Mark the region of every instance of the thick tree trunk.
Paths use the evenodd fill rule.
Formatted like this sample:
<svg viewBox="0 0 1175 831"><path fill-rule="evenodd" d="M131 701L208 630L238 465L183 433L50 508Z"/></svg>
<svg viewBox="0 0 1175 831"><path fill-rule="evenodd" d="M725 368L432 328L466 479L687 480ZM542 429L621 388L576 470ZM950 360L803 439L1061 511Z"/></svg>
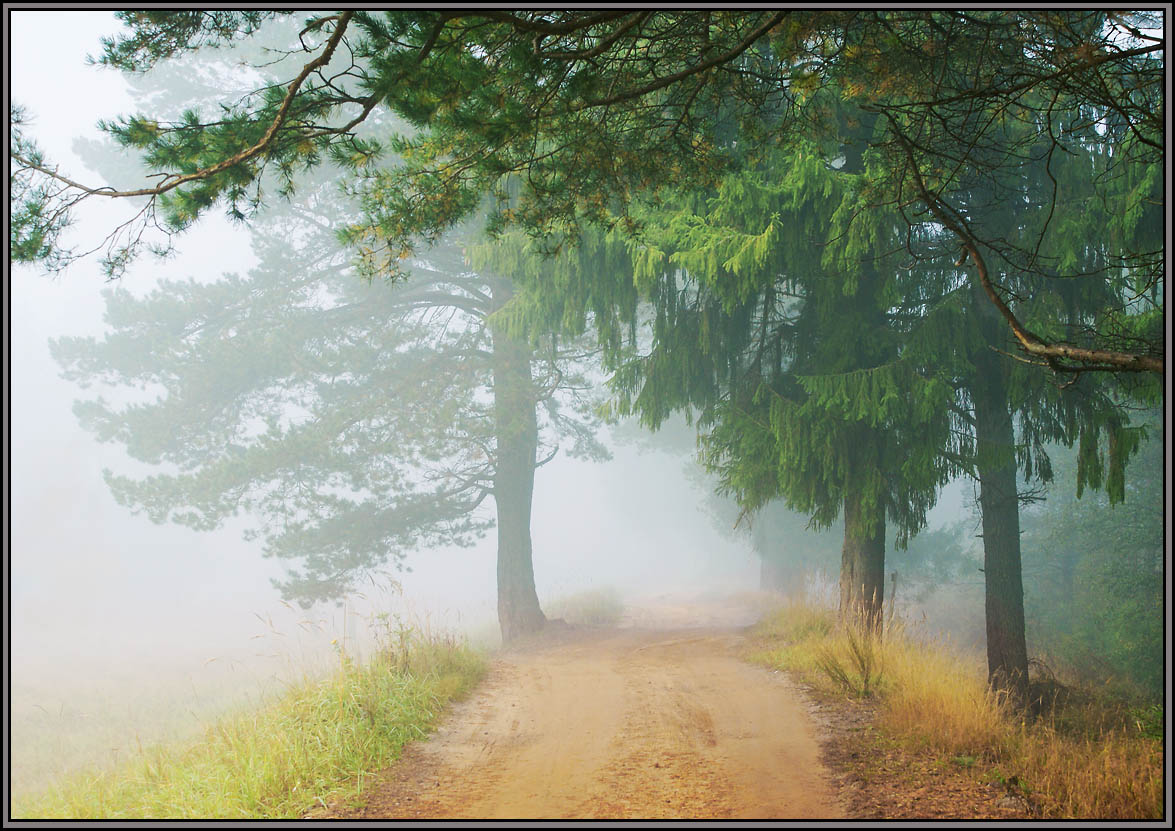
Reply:
<svg viewBox="0 0 1175 831"><path fill-rule="evenodd" d="M844 434L846 445L843 499L844 533L840 579L840 615L842 620L880 634L883 620L886 517L885 497L885 451L889 438L885 432L861 421L844 425ZM885 304L879 299L884 281L872 262L864 261L861 266L857 290L846 311L851 325L855 325L857 334L848 345L849 366L861 368L879 366L896 357L896 353L878 335L887 328Z"/></svg>
<svg viewBox="0 0 1175 831"><path fill-rule="evenodd" d="M496 330L493 334L493 362L494 408L497 454L494 493L497 512L498 552L497 564L498 614L503 643L508 643L520 636L541 629L546 621L539 604L534 580L530 524L538 437L535 393L531 376L531 351L529 345ZM500 308L512 295L512 286L508 279L498 278L492 283L493 309Z"/></svg>
<svg viewBox="0 0 1175 831"><path fill-rule="evenodd" d="M972 388L975 417L984 552L986 636L990 686L1007 693L1013 705L1019 706L1026 700L1028 671L1025 632L1016 459L1014 453L1014 431L1000 356L989 349L976 357L977 376Z"/></svg>
<svg viewBox="0 0 1175 831"><path fill-rule="evenodd" d="M871 631L879 632L883 618L885 549L885 519L883 507L869 508L864 505L859 491L852 491L844 500L845 529L840 578L840 613L843 620L856 623ZM869 513L874 513L872 529L869 520Z"/></svg>
<svg viewBox="0 0 1175 831"><path fill-rule="evenodd" d="M883 435L864 425L858 425L849 433L850 453L846 474L846 487L844 499L844 538L840 579L840 613L843 620L856 623L869 630L879 632L883 618L886 516L884 505L878 493L873 499L866 499L864 484L869 478L868 473L880 463Z"/></svg>

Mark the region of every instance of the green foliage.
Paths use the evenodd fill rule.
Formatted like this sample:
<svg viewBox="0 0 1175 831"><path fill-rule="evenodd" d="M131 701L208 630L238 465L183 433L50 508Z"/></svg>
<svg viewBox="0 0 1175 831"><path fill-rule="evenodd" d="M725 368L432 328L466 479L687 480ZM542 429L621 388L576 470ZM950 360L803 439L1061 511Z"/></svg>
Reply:
<svg viewBox="0 0 1175 831"><path fill-rule="evenodd" d="M1139 456L1122 488L1125 503L1114 506L1109 494L1086 494L1078 499L1070 488L1078 462L1073 452L1057 451L1057 483L1043 504L1024 513L1025 600L1031 642L1036 650L1085 681L1116 684L1128 694L1157 697L1163 689L1163 468L1162 441L1156 437L1140 445Z"/></svg>
<svg viewBox="0 0 1175 831"><path fill-rule="evenodd" d="M103 51L97 63L130 72L144 72L154 67L159 61L177 57L183 53L207 47L221 46L235 39L252 35L278 12L264 11L124 11L115 14L131 32L115 38L105 37L101 40Z"/></svg>
<svg viewBox="0 0 1175 831"><path fill-rule="evenodd" d="M38 178L36 168L45 166L45 159L36 144L26 137L22 128L28 123L25 109L12 104L10 108L10 152L15 155L10 172L10 257L12 262L42 262L51 268L68 256L61 246L60 235L70 223L69 211L56 208L52 205L53 185Z"/></svg>
<svg viewBox="0 0 1175 831"><path fill-rule="evenodd" d="M1163 356L1163 42L1147 33L1158 21L1146 11L787 10L781 11L382 11L317 18L305 30L307 60L327 62L326 43L344 42L331 71L303 74L301 87L272 84L207 118L192 110L171 122L145 115L108 122L108 130L165 174L195 176L162 200L171 229L182 229L216 203L243 217L262 203L261 180L270 172L287 195L311 168L330 164L361 210L332 223L372 275L402 275L415 251L481 210L494 234L522 230L482 262L515 261L522 289L500 318L511 332L578 334L593 325L605 347L616 398L612 411L655 427L679 409L698 413L705 463L748 511L780 498L825 527L851 502L866 534L892 522L900 546L921 526L938 490L952 475L1017 466L1029 480L1050 480L1049 442L1078 445L1077 490L1105 487L1112 503L1124 496L1124 466L1138 445L1119 411L1121 393L1154 403L1162 397L1161 377L1105 382L1072 370L1117 368L1089 358L1046 361L1051 370L997 357L1019 349L981 285L974 255L958 256L961 238L981 254L1009 312L1045 343L1152 358ZM108 60L137 68L197 46L251 36L262 18L243 13L128 13L133 35L107 47ZM1019 433L979 443L974 414L989 406ZM402 116L409 128L384 127L377 138L356 135L382 112ZM557 253L552 280L524 262ZM24 232L31 257L46 252L36 233Z"/></svg>
<svg viewBox="0 0 1175 831"><path fill-rule="evenodd" d="M873 262L885 231L856 235L846 248L829 236L828 217L857 196L853 177L833 170L805 149L775 161L774 169L786 172L778 187L757 189L758 199L747 199L748 186L722 187L693 222L715 232L706 237L696 230L676 244L725 243L727 223L748 224L752 205L772 212L754 221L767 224L756 242L778 233L771 259L757 258L758 270L724 271L727 261L690 254L698 273L698 301L717 303L701 320L726 315L721 325L706 325L699 351L726 358L715 362L714 381L729 398L691 400L703 410L703 421L715 423L703 445L706 460L745 507L752 509L781 494L793 508L810 513L818 526L828 525L852 490L863 504L890 513L902 530L901 540L920 525L923 508L948 471L939 458L913 450L911 439L931 441L946 428L944 400L952 393L947 385L921 374L924 370L899 355L902 333L887 316L887 270ZM682 354L681 311L689 296L677 299L677 323L666 330L664 350ZM742 173L743 180L771 181L770 169ZM835 250L846 252L839 260L821 252ZM872 430L888 440L862 439ZM660 247L667 250L674 222ZM718 341L706 337L711 332L720 332Z"/></svg>
<svg viewBox="0 0 1175 831"><path fill-rule="evenodd" d="M348 12L311 18L297 36L306 64L208 117L191 110L176 122L145 115L107 122L111 134L143 152L165 179L161 196L170 228L181 229L221 201L236 218L262 203L261 178L275 173L280 194L289 194L306 168L330 163L365 210L338 225L372 274L396 273L417 245L433 243L489 200L488 225L496 232L517 224L537 239L573 240L585 224L640 233L639 204L659 202L677 191L723 188L731 211L675 254L698 277L720 266L733 277L760 270L777 247L820 255L847 297L854 295L861 276L853 265L868 253L902 248L923 262L959 243L934 212L948 209L965 234L990 242L991 261L1008 264L1010 288L1022 299L1024 280L1060 278L1097 287L1123 280L1161 304L1161 160L1164 134L1162 40L1146 33L1159 23L1152 13L1103 11L793 10L780 11L418 11ZM131 34L104 41L103 62L137 72L201 48L253 40L284 16L273 12L122 12ZM767 221L755 190L722 182L726 173L762 164L787 147L798 149L775 183L796 193L795 180L814 181L839 153L845 174L865 177L831 214L833 233L786 239L804 222ZM1051 343L1072 342L1073 316L1047 303L1016 311ZM1153 336L1132 343L1084 318L1080 343L1162 353ZM370 141L355 130L389 112L403 118L411 129ZM887 273L876 296L918 304L923 298ZM1104 241L1109 256L1091 270L1080 242ZM1124 310L1120 294L1104 298L1103 316L1131 317L1148 309ZM750 297L748 284L724 278L727 305ZM909 210L911 200L929 200L924 184L935 194L931 212ZM737 227L742 198L758 227ZM1010 214L1013 227L990 231Z"/></svg>

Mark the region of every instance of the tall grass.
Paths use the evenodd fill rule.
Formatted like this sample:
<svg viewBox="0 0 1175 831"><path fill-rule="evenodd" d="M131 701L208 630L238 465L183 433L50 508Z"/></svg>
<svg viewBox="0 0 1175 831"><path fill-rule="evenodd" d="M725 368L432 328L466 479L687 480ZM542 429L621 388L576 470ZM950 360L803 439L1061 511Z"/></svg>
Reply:
<svg viewBox="0 0 1175 831"><path fill-rule="evenodd" d="M451 637L429 635L390 621L379 650L364 664L339 649L337 669L322 679L306 678L269 706L218 721L197 742L141 748L136 758L112 770L70 776L36 797L12 804L14 818L298 818L314 807L361 794L369 776L397 759L405 742L425 735L447 701L468 691L484 671L485 657Z"/></svg>
<svg viewBox="0 0 1175 831"><path fill-rule="evenodd" d="M988 688L982 663L954 652L947 644L916 634L899 623L880 636L840 625L833 610L795 602L765 617L753 631L759 647L753 659L771 666L794 671L815 688L827 694L872 699L878 704L878 728L904 744L951 760L983 761L988 775L1019 783L1045 817L1086 819L1153 819L1163 817L1163 748L1153 712L1148 718L1122 718L1127 709L1087 693L1055 697L1040 718L1032 719L1011 708Z"/></svg>

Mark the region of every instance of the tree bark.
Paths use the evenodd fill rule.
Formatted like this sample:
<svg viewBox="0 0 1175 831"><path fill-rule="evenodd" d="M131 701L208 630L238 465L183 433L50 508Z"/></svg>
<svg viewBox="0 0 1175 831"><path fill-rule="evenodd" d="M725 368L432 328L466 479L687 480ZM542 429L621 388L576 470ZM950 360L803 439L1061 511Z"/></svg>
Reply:
<svg viewBox="0 0 1175 831"><path fill-rule="evenodd" d="M509 643L518 637L541 629L546 621L538 600L534 579L530 525L538 436L536 409L537 400L531 376L531 349L527 343L511 337L497 329L492 329L493 355L494 412L497 452L494 492L497 514L498 551L497 562L498 615L503 643ZM511 282L505 278L495 278L492 283L492 310L500 309L513 295Z"/></svg>
<svg viewBox="0 0 1175 831"><path fill-rule="evenodd" d="M843 620L860 624L869 631L880 632L884 600L885 520L883 510L877 510L879 527L872 531L867 528L867 510L857 495L848 495L844 501L845 531L840 578L840 613Z"/></svg>
<svg viewBox="0 0 1175 831"><path fill-rule="evenodd" d="M1000 355L991 350L985 350L976 357L977 375L972 386L984 548L986 636L990 686L1007 694L1014 707L1026 702L1028 673L1023 596L1019 512L1013 423L1009 409L1007 392Z"/></svg>
<svg viewBox="0 0 1175 831"><path fill-rule="evenodd" d="M861 465L870 454L868 449L877 449L871 444L885 440L871 429L862 426L853 438L853 457L848 468L848 484L844 500L844 538L840 576L840 613L842 620L859 624L869 631L880 632L885 590L884 579L886 522L884 505L879 500L874 504L867 504L860 483L863 479Z"/></svg>
<svg viewBox="0 0 1175 831"><path fill-rule="evenodd" d="M985 611L987 650L990 687L1007 695L1010 703L1017 708L1027 701L1028 670L1025 627L1014 427L1009 401L1005 359L995 350L1007 348L1007 336L1001 319L982 294L982 288L973 279L972 288L985 342L972 357L975 373L970 388L974 412L977 462L984 547Z"/></svg>
<svg viewBox="0 0 1175 831"><path fill-rule="evenodd" d="M840 614L842 621L854 624L870 632L881 634L885 589L885 540L886 530L885 479L890 473L885 469L886 443L892 440L886 431L870 426L867 421L850 421L844 425L845 461L843 492L844 534L840 580ZM896 358L896 352L881 335L889 326L881 294L884 281L873 260L862 260L855 294L845 298L841 318L853 334L846 344L847 362L841 362L844 369L876 367ZM868 136L863 134L845 148L847 164L858 164Z"/></svg>

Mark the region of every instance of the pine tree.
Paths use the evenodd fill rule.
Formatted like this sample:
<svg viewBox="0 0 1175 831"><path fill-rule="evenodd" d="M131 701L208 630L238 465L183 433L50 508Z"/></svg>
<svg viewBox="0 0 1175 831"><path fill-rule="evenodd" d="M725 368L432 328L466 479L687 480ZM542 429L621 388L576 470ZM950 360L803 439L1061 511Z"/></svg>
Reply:
<svg viewBox="0 0 1175 831"><path fill-rule="evenodd" d="M14 139L12 190L28 196L13 227L27 244L13 247L19 255L43 259L56 257L55 236L75 199L142 195L158 203L172 230L181 230L218 202L235 212L260 200L262 178L274 174L281 188L292 189L305 167L328 163L341 170L366 202L366 217L346 232L372 272L393 272L419 242L432 243L458 220L480 209L487 194L496 199L491 228L520 224L538 233L576 232L581 221L635 227L627 206L668 188L712 185L752 147L771 153L781 135L814 138L824 118L809 102L812 93L829 88L888 121L893 134L879 145L898 158L909 142L933 158L938 175L927 193L912 195L932 211L956 184L955 173L969 169L997 171L1018 164L1016 148L1001 145L1000 123L1006 119L1035 124L1036 134L1059 146L1057 128L1064 111L1040 102L1065 100L1115 113L1131 133L1136 160L1161 160L1163 144L1163 41L1147 13L895 10L455 12L439 11L342 12L310 18L298 36L305 62L211 118L190 110L173 123L138 115L107 125L120 141L143 152L162 179L143 189L81 188ZM141 72L202 47L248 40L271 26L276 12L122 12L131 34L106 42L103 63ZM1093 346L1067 344L1026 328L999 299L998 281L985 293L1018 335L1017 349L1053 365L1161 373L1163 348L1152 328L1128 326L1137 340L1121 340L1121 321L1094 333ZM415 129L362 138L355 128L391 110ZM1153 250L1130 252L1123 264L1158 286L1162 256ZM744 138L738 153L722 137L733 125ZM116 270L132 252L128 249L109 258ZM512 194L504 184L511 176L524 184ZM34 184L44 176L57 182L52 189ZM379 163L397 153L402 164ZM894 205L908 206L909 190Z"/></svg>
<svg viewBox="0 0 1175 831"><path fill-rule="evenodd" d="M939 261L963 238L965 253L955 265L967 279L953 290L968 313L956 323L957 332L927 348L927 360L954 349L966 362L954 382L962 396L956 404L975 436L974 474L979 482L984 540L988 663L992 684L1023 703L1028 671L1023 594L1017 473L1046 482L1053 476L1045 445L1052 441L1083 447L1074 485L1078 494L1087 486L1108 488L1112 502L1122 500L1125 464L1137 447L1142 431L1130 426L1122 395L1152 400L1158 392L1155 380L1095 379L1091 364L1079 370L1048 359L1055 373L1052 379L1014 356L1016 341L989 299L988 264L1000 264L1008 311L1045 341L1089 346L1123 326L1147 326L1158 308L1138 292L1154 290L1149 276L1121 252L1158 244L1154 225L1131 225L1132 241L1123 247L1121 235L1101 232L1116 225L1115 213L1147 197L1123 191L1121 181L1134 179L1149 166L1115 149L1097 127L1104 115L1075 108L1072 118L1060 122L1066 137L1061 145L1041 138L1035 126L1009 119L996 146L1016 153L1018 163L954 174L949 196L928 196L927 179L941 176L902 131L888 125L907 161L892 168L897 182L911 181L932 208L912 257Z"/></svg>
<svg viewBox="0 0 1175 831"><path fill-rule="evenodd" d="M159 471L149 475L105 474L117 501L152 518L207 530L238 514L250 521L249 538L261 538L265 555L288 563L288 577L278 584L286 598L306 604L340 598L366 574L432 545L469 545L497 524L499 620L505 642L544 625L536 592L529 540L534 470L569 440L571 453L598 458L605 452L593 437L587 403L568 386L577 383L579 369L554 350L537 351L493 325L492 313L510 298L510 280L471 271L454 246L436 248L415 265L412 276L398 286L362 281L322 220L343 210L325 187L315 212L295 205L257 226L253 239L260 264L245 276L163 281L143 298L116 287L106 292L108 334L102 338L63 338L51 344L68 380L111 387L118 396L79 401L75 409L84 427ZM122 403L133 387L147 391L147 399ZM496 522L480 507L489 498L495 506Z"/></svg>
<svg viewBox="0 0 1175 831"><path fill-rule="evenodd" d="M287 83L270 86L210 121L193 114L170 124L141 115L110 125L121 142L144 151L166 179L140 192L158 201L177 230L214 204L249 204L267 170L292 189L306 166L335 165L365 208L343 231L371 272L394 273L412 252L491 200L490 229L522 226L547 250L580 235L583 222L612 229L631 254L631 287L605 270L575 278L584 298L563 307L569 320L593 313L611 350L635 291L653 302L652 350L617 368L616 383L624 404L654 423L678 406L699 407L712 437L709 460L749 506L783 492L823 522L842 510L856 529L846 534L846 567L867 597L886 518L912 532L939 480L953 469L975 470L990 486L993 547L991 596L1018 596L1012 470L1048 473L1042 442L1057 435L1080 446L1079 483L1121 490L1123 464L1137 442L1091 374L1150 374L1139 381L1119 379L1119 393L1161 396L1164 256L1153 218L1162 213L1163 43L1149 14L1088 11L489 12L345 12L313 19L305 29L307 60ZM263 17L182 12L126 15L133 34L106 49L109 63L139 69L199 45L250 34ZM52 250L54 209L23 198L21 250L38 257ZM31 184L44 175L65 186L61 199L128 194L78 190L41 162L16 154L11 184L25 196L50 193ZM995 680L1022 676L1013 610L991 615L1010 645L990 665ZM362 137L356 127L389 110L405 117L414 130ZM509 316L560 306L528 286ZM817 176L841 149L850 180ZM812 441L821 462L808 470L797 455L801 435ZM319 71L346 52L349 68L331 81ZM1017 359L1039 364L1036 380L1021 387ZM773 175L759 191L740 178L755 170ZM1044 393L1053 371L1068 397ZM1068 210L1074 195L1103 211ZM775 218L756 210L785 195Z"/></svg>
<svg viewBox="0 0 1175 831"><path fill-rule="evenodd" d="M540 320L584 322L583 308L598 309L630 283L654 304L651 333L635 359L613 354L622 412L637 412L654 428L674 409L696 407L706 428L707 459L748 512L781 495L825 526L843 509L846 523L842 570L842 608L867 607L866 619L879 620L884 583L885 513L898 520L900 545L919 527L938 487L953 473L969 473L980 482L984 535L989 664L991 683L1023 702L1027 663L1020 563L1018 469L1028 478L1051 478L1046 442L1082 443L1089 461L1075 486L1101 486L1099 435L1109 440L1111 480L1119 484L1136 437L1109 392L1087 375L1059 385L1012 357L1008 331L963 262L948 263L941 248L954 240L948 228L926 224L913 239L902 234L904 223L875 206L887 204L883 154L863 151L862 131L887 125L864 116L841 116L836 170L815 147L780 156L774 165L727 177L714 193L689 194L640 216L645 234L629 245L633 275L602 266L600 241L587 242L577 260L581 274L613 274L611 282L570 278L542 287L546 304L534 304ZM1097 274L1080 286L1028 275L1035 294L1016 305L1025 320L1057 318L1058 299L1068 321L1107 306L1113 284ZM1044 234L1018 213L1007 213L993 236L1014 241L1038 236L1040 258L1059 257L1079 243L1070 237ZM1009 187L1031 205L1048 198L1039 166L1027 165ZM1087 199L1053 210L1059 228L1099 215ZM1056 176L1073 175L1072 166L1057 164ZM888 286L879 276L887 266L891 275ZM975 186L972 199L988 198Z"/></svg>

